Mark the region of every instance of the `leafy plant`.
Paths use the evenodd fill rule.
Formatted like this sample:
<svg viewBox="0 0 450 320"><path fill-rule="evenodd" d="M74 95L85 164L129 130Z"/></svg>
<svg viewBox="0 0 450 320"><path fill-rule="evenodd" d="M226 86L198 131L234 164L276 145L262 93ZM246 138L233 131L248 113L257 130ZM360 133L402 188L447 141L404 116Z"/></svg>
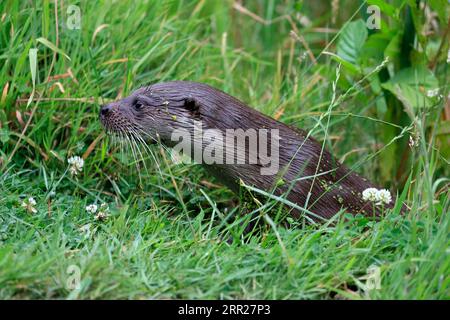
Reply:
<svg viewBox="0 0 450 320"><path fill-rule="evenodd" d="M445 64L445 57L442 53L448 48L447 36L450 25L443 31L444 35L439 52L431 54L423 49L429 47L432 42L422 35L427 22L424 17L425 13L419 7L429 8L440 12L438 18L448 20L449 10L445 1L433 1L428 4L420 1L393 1L393 5L384 0L368 1L368 5L376 5L385 16L380 22L381 29L368 31L362 18L348 23L341 32L337 46L337 54L348 71L350 76L354 78L371 75L374 63L382 67L377 76L369 78L370 87L373 93L378 96L376 104L376 114L385 121L402 126L415 126L416 119L426 115L427 109L436 106L448 92L448 87L440 84L432 68L427 67L434 62L435 57L441 56L441 62ZM380 155L383 166L379 169L384 182L392 182L399 179L406 179L408 164L409 152L408 146L409 140L405 136ZM381 133L382 141L386 145L396 137L396 132L388 129ZM442 152L447 155L450 151L449 147L443 147ZM414 42L416 36L419 41L415 46ZM447 84L447 77L440 79ZM444 117L443 122L450 121Z"/></svg>

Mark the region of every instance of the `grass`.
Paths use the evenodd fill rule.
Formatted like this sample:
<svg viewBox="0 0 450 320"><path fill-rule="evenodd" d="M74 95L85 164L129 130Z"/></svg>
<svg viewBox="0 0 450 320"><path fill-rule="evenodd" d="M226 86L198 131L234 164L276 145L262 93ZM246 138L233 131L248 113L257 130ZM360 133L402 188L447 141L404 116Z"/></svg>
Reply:
<svg viewBox="0 0 450 320"><path fill-rule="evenodd" d="M35 298L92 299L116 298L325 299L449 299L450 289L448 160L446 121L440 121L445 100L417 116L418 147L412 150L407 170L398 179L380 174L385 167L402 161L395 157L389 164L381 156L408 138L412 121L402 124L380 118L378 113L380 94L373 93L368 82L343 71L336 90L340 104L329 112L337 63L327 55L318 56L327 44L332 52L340 28L360 6L357 2L341 3L337 25L325 30L332 15L321 2L307 3L256 1L246 7L258 17L250 16L234 2L204 1L95 2L81 1L81 29L70 30L67 26L67 3L58 1L57 20L54 1L23 2L6 0L0 3L0 88L2 92L0 105L0 299ZM261 212L267 223L263 232L242 238L242 230L247 218L235 218L241 209L233 194L195 165L177 165L156 145L157 162L147 158L146 169L135 162L132 155L112 147L104 135L97 116L99 104L125 96L140 85L174 79L206 82L238 97L252 106L291 125L307 129L347 164L374 181L401 193L411 210L404 216L392 211L379 223L360 217L337 219L335 224L284 228L275 217L279 208L273 200ZM313 19L313 25L302 29L303 41L289 35L289 30L300 25L279 16L295 16L300 11ZM87 204L107 202L112 212L106 221L96 221L85 209ZM67 157L82 154L86 165L76 178L67 173ZM380 289L369 290L364 286L370 266L377 266L380 273ZM448 93L445 56L435 71L444 92ZM21 207L21 201L30 196L36 199L38 212L32 215ZM81 286L73 291L67 284L73 275L71 265L80 269ZM35 75L30 66L29 48L38 48ZM303 39L317 59L316 65L305 53ZM383 141L381 136L388 131L399 140ZM141 166L139 177L135 165Z"/></svg>

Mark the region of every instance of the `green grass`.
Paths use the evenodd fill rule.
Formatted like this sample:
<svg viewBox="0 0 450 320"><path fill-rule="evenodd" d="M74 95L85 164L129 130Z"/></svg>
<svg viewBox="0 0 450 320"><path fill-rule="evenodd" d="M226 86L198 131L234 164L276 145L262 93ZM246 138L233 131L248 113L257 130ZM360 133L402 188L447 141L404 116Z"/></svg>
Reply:
<svg viewBox="0 0 450 320"><path fill-rule="evenodd" d="M449 171L449 121L444 116L445 98L424 110L412 110L392 97L386 99L388 113L384 110L380 91L373 90L373 82L342 67L336 93L340 103L328 112L333 94L332 86L338 63L321 50L335 52L337 34L361 4L355 1L340 1L338 13L331 13L326 1L254 1L246 7L263 19L276 21L266 25L247 16L230 1L191 1L105 2L81 1L81 30L67 29L67 3L59 4L57 29L54 3L49 1L26 2L5 0L0 5L0 299L37 298L159 298L330 299L450 299L450 228L448 179ZM158 165L151 157L144 163L135 163L132 154L113 147L104 136L97 115L101 103L123 97L141 85L173 79L206 82L239 98L254 107L291 125L309 130L350 167L379 184L398 191L411 209L404 217L392 211L379 223L359 217L336 220L335 224L315 226L299 224L286 229L276 218L279 206L262 208L261 215L267 223L262 232L242 237L246 218L235 218L242 209L233 194L213 180L199 166L173 164L169 155L155 146ZM444 96L448 95L447 43L432 71ZM430 55L416 59L431 62L442 40L446 23L440 23L440 31L425 39ZM107 202L112 212L106 221L97 221L85 209L87 204ZM381 278L380 289L366 291L364 284L370 265L379 267ZM76 178L67 173L67 157L84 154L86 165ZM70 265L81 270L81 288L72 291L67 285ZM300 31L318 64L311 62L301 42L288 34L294 25ZM418 147L411 149L405 161L398 148L406 146L411 132L418 134ZM36 199L38 212L32 215L21 207L22 200L30 196ZM34 96L29 53L29 48L37 48ZM295 18L300 11L314 23L303 28ZM48 76L65 75L48 81ZM330 23L333 15L337 16L336 24ZM288 14L293 20L278 18ZM47 41L59 48L57 53ZM135 165L141 165L139 177ZM402 161L407 166L397 169ZM373 70L378 62L368 66Z"/></svg>

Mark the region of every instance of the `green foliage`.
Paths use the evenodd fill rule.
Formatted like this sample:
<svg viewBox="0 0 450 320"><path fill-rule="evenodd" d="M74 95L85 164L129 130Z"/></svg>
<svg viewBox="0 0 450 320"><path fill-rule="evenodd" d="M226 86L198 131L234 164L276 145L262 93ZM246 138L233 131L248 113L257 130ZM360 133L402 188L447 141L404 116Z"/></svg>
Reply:
<svg viewBox="0 0 450 320"><path fill-rule="evenodd" d="M414 39L417 38L422 48L428 47L428 40L423 35L428 20L424 18L424 11L417 9L416 1L397 1L396 5L376 0L378 1L368 1L368 5L377 5L381 12L391 18L380 22L381 29L372 31L369 37L363 20L358 20L347 24L340 33L337 48L337 53L349 75L356 81L358 77L367 76L370 80L370 88L377 97L377 116L388 122L394 123L404 126L410 123L414 123L416 118L424 115L424 109L435 107L448 93L448 86L443 86L439 83L447 83L448 74L440 74L441 80L427 66L437 58L440 52L435 52L429 57L427 52L414 47ZM381 175L384 180L393 182L392 177L405 179L408 173L409 161L414 159L409 155L408 140L404 138L381 155L382 161L385 165L380 170ZM433 9L442 11L440 18L446 17L450 11L445 3L436 1L430 5ZM387 144L395 138L395 132L388 130L382 133L382 143ZM372 74L374 64L382 68L376 77L369 77ZM447 39L442 38L440 49L444 52L448 48ZM443 146L441 153L450 154L450 148ZM402 160L396 166L395 161L399 155Z"/></svg>
<svg viewBox="0 0 450 320"><path fill-rule="evenodd" d="M420 67L413 67L401 70L396 75L386 82L382 84L382 87L391 92L401 101L408 106L416 109L423 108L428 108L432 106L435 99L427 96L428 92L435 90L439 88L439 83L432 72L424 66Z"/></svg>
<svg viewBox="0 0 450 320"><path fill-rule="evenodd" d="M343 59L353 64L358 64L358 61L361 55L361 52L366 41L368 36L368 32L366 27L366 23L362 19L352 22L348 23L342 30L337 45L337 54Z"/></svg>

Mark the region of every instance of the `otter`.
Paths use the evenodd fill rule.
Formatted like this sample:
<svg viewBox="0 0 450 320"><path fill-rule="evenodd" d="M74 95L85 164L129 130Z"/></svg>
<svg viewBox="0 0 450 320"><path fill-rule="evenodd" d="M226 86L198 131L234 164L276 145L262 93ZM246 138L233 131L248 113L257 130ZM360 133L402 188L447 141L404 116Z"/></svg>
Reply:
<svg viewBox="0 0 450 320"><path fill-rule="evenodd" d="M379 217L383 211L380 207L362 197L363 190L375 187L371 182L355 173L339 162L318 142L308 135L306 131L291 127L259 112L232 96L205 84L186 81L174 81L154 84L136 90L129 97L101 106L99 118L108 133L119 135L140 135L136 140L148 143L161 143L167 147L180 148L180 137L186 139L183 152L203 164L206 169L234 192L239 193L243 185L248 186L254 191L263 190L258 194L273 195L278 199L282 198L290 209L290 213L295 219L306 215L315 221L327 220L343 210L354 215L358 214ZM393 208L393 201L389 201L381 208ZM209 139L202 139L200 132L209 133ZM210 159L203 159L197 156L208 154ZM230 140L226 134L235 133Z"/></svg>

